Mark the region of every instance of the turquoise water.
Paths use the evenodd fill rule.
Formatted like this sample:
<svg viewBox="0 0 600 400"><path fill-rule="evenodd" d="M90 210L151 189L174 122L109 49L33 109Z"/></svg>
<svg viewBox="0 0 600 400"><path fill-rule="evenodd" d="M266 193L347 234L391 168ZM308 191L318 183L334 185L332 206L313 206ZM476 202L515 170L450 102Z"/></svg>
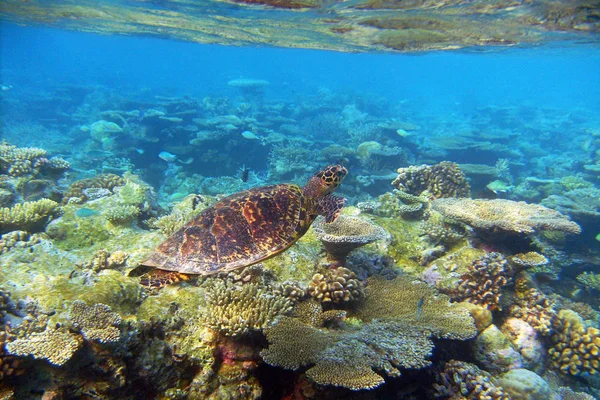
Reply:
<svg viewBox="0 0 600 400"><path fill-rule="evenodd" d="M592 341L599 341L600 219L600 51L594 43L568 43L399 54L379 52L355 53L253 46L240 47L194 43L140 36L103 35L0 21L0 136L2 151L0 283L2 323L28 340L56 325L78 337L78 354L61 366L44 352L19 352L9 345L0 354L5 364L21 359L27 378L6 373L0 388L26 400L56 391L66 398L204 398L224 392L231 398L357 398L370 392L377 398L450 398L458 376L471 386L466 369L476 367L480 378L515 399L526 398L517 383L525 377L536 380L540 398L568 398L561 386L599 397L599 354L581 350L577 373L569 373L565 361L552 358L566 317L559 311L577 312ZM336 193L346 198L349 211L385 227L390 235L385 245L358 250L346 265L363 286L376 276L403 275L426 282L458 301L476 298L458 295L439 283L439 270L445 269L444 279L483 280L460 269L468 248L479 256L497 285L504 299L492 307L494 324L512 333L509 317L532 325L518 332L535 344L499 333L480 339L438 335L458 340L432 349L431 365L400 367L401 378L370 359L374 356L364 349L368 372L382 375L379 389L357 391L347 382L339 384L307 372L318 356L294 369L257 354L276 337L262 326L243 338L220 331L208 323L195 326L184 304L201 311L207 307L204 293L220 284L181 284L184 295L144 292L128 274L178 227L225 195L282 182L302 185L316 172L328 164L342 164L350 173ZM472 199L507 200L513 208L488 228L445 213L432 197L452 197L391 182L412 166L433 165L446 161L456 163L465 181L443 180L459 186L468 181L467 193ZM316 274L335 269L312 233L279 262L287 273L268 263L261 284L270 290L288 280L306 289ZM324 310L348 311L347 323L333 317L319 328L359 349L360 336L377 343L378 332L357 305L324 303ZM73 300L109 305L119 315L106 324L120 328L120 339L101 344L74 322ZM493 275L496 253L513 263L516 256L533 250L546 258L546 266L504 267L501 274ZM43 199L55 201L57 209L18 220L14 207ZM402 354L403 339L388 333L397 326L389 323L374 354ZM518 218L518 200L545 207L523 217L531 231L506 228L501 221ZM10 146L45 149L44 156L29 154L30 164L14 157ZM409 297L419 321L427 318L425 294ZM529 281L540 297L524 301L514 281ZM209 349L200 357L183 337L192 337ZM197 332L209 326L224 337L212 342ZM42 328L24 329L26 316L46 321ZM539 222L554 211L560 212L559 227ZM398 188L421 200L398 200L389 193ZM222 365L240 367L231 386ZM548 331L536 328L544 310L548 310ZM425 207L409 215L397 207L416 204ZM338 366L350 361L330 354L326 360ZM449 359L465 362L452 374ZM380 207L392 197L392 211ZM480 399L475 389L463 398ZM217 379L200 374L213 369ZM309 386L315 394L297 394ZM445 235L431 232L442 225ZM526 352L544 354L539 360ZM3 343L16 342L10 334Z"/></svg>

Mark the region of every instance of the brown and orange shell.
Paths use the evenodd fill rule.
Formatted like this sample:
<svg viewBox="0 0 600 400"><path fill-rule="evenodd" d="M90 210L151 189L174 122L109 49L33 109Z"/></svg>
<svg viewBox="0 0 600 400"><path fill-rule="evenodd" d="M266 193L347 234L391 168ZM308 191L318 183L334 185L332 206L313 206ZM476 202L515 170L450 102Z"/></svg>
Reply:
<svg viewBox="0 0 600 400"><path fill-rule="evenodd" d="M225 198L202 212L186 225L177 231L156 249L150 258L141 265L186 274L206 275L224 271L228 271L258 263L279 253L290 247L306 232L316 216L314 200L305 196L303 189L295 185L279 184L244 191Z"/></svg>

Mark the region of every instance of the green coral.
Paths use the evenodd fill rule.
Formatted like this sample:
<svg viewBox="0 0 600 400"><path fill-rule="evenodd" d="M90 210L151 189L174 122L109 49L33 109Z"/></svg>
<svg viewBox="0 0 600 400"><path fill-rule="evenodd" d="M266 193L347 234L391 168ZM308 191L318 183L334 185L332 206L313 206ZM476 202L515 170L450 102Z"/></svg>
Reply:
<svg viewBox="0 0 600 400"><path fill-rule="evenodd" d="M208 280L205 284L207 291L206 295L207 307L204 313L204 317L208 326L228 336L240 336L255 330L260 330L270 325L281 315L288 313L292 308L292 304L289 299L281 295L277 295L269 288L252 283L241 285L237 285L232 282L216 278Z"/></svg>
<svg viewBox="0 0 600 400"><path fill-rule="evenodd" d="M596 274L591 272L583 272L576 277L577 281L590 288L600 291L600 274Z"/></svg>
<svg viewBox="0 0 600 400"><path fill-rule="evenodd" d="M85 339L101 343L107 343L119 341L120 331L119 326L121 323L121 318L119 314L112 312L110 307L104 304L98 303L88 307L85 302L77 300L72 303L70 317L73 327L80 330Z"/></svg>
<svg viewBox="0 0 600 400"><path fill-rule="evenodd" d="M117 205L112 208L108 210L103 214L106 219L110 222L114 224L126 224L130 223L141 214L141 210L137 206L131 205Z"/></svg>
<svg viewBox="0 0 600 400"><path fill-rule="evenodd" d="M42 228L51 219L59 214L61 210L59 204L54 201L47 199L40 199L42 200L21 203L9 208L8 207L0 208L0 233L4 233L16 230L34 231Z"/></svg>

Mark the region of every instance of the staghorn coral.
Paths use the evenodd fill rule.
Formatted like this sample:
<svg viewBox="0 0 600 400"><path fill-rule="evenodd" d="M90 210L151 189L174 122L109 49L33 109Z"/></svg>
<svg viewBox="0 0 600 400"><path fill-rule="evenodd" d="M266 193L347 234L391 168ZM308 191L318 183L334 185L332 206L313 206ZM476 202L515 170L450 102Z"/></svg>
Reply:
<svg viewBox="0 0 600 400"><path fill-rule="evenodd" d="M120 336L120 331L119 327L121 323L121 318L119 314L112 312L110 307L104 304L98 303L88 307L84 301L77 300L72 303L70 313L70 319L73 327L81 331L82 336L87 340L103 343L109 343L118 341Z"/></svg>
<svg viewBox="0 0 600 400"><path fill-rule="evenodd" d="M228 336L241 336L255 330L262 330L270 325L281 315L288 313L292 308L291 301L286 297L274 295L272 289L252 283L237 285L229 281L225 281L215 278L205 281L207 307L204 313L204 317L208 326Z"/></svg>
<svg viewBox="0 0 600 400"><path fill-rule="evenodd" d="M360 247L381 239L389 238L390 236L384 229L366 220L356 217L340 215L332 223L325 223L325 219L322 217L317 218L313 224L313 229L317 237L324 245L329 259L337 262L343 265L348 254L354 250Z"/></svg>
<svg viewBox="0 0 600 400"><path fill-rule="evenodd" d="M21 356L31 356L36 359L44 359L53 364L59 366L65 364L82 345L82 339L80 335L74 334L63 328L49 328L41 332L35 332L28 335L26 337L17 339L6 344L5 347L9 354Z"/></svg>
<svg viewBox="0 0 600 400"><path fill-rule="evenodd" d="M492 252L480 258L474 262L468 267L468 271L460 277L456 285L440 287L440 290L448 295L455 301L465 301L485 307L491 310L495 310L500 308L500 299L502 295L502 287L510 283L512 276L512 269L506 259L499 253Z"/></svg>
<svg viewBox="0 0 600 400"><path fill-rule="evenodd" d="M469 197L470 188L465 176L456 163L445 161L432 166L427 165L413 166L398 169L398 177L391 183L401 191L417 196L419 196L426 190L434 199L450 197Z"/></svg>
<svg viewBox="0 0 600 400"><path fill-rule="evenodd" d="M449 298L423 282L413 281L406 277L399 276L391 280L375 277L369 278L365 293L365 298L359 305L354 315L365 321L380 320L397 320L440 338L465 340L473 337L477 332L474 322L468 307L460 303L450 303Z"/></svg>
<svg viewBox="0 0 600 400"><path fill-rule="evenodd" d="M530 324L534 329L544 335L549 335L552 329L552 323L556 316L555 303L538 290L530 276L524 272L520 272L515 279L515 295L514 304L509 308L510 315L523 320Z"/></svg>
<svg viewBox="0 0 600 400"><path fill-rule="evenodd" d="M579 225L571 221L565 216L558 212L540 205L530 204L501 199L488 200L482 199L460 199L447 198L434 200L431 207L446 217L469 225L479 230L494 232L498 231L508 233L531 233L545 230L558 231L576 234L581 232Z"/></svg>
<svg viewBox="0 0 600 400"><path fill-rule="evenodd" d="M112 174L101 174L94 177L77 181L72 184L64 194L63 199L63 205L73 201L79 203L83 203L89 200L84 191L89 188L106 189L114 193L115 188L126 184L126 180L118 175Z"/></svg>
<svg viewBox="0 0 600 400"><path fill-rule="evenodd" d="M504 393L502 388L494 384L492 375L485 371L480 370L477 366L466 362L455 360L451 360L445 364L444 369L435 375L436 381L434 385L435 393L435 398L459 399L478 400L482 399L497 400L511 400L510 394Z"/></svg>
<svg viewBox="0 0 600 400"><path fill-rule="evenodd" d="M53 217L59 214L61 210L59 204L54 201L47 199L40 199L42 200L21 203L9 208L0 208L0 233L4 233L20 229L20 230L33 231L38 229L42 229L45 224Z"/></svg>
<svg viewBox="0 0 600 400"><path fill-rule="evenodd" d="M588 375L596 375L600 370L600 329L586 324L579 314L571 310L566 309L558 312L557 317L553 322L553 332L550 338L552 345L548 351L552 366L563 373L575 376Z"/></svg>
<svg viewBox="0 0 600 400"><path fill-rule="evenodd" d="M308 292L312 298L322 303L333 303L338 304L357 300L363 297L363 283L358 279L356 274L348 269L340 266L339 268L329 269L314 275L309 283Z"/></svg>
<svg viewBox="0 0 600 400"><path fill-rule="evenodd" d="M585 286L592 289L599 290L600 292L600 274L596 274L592 272L583 272L576 277L576 280Z"/></svg>

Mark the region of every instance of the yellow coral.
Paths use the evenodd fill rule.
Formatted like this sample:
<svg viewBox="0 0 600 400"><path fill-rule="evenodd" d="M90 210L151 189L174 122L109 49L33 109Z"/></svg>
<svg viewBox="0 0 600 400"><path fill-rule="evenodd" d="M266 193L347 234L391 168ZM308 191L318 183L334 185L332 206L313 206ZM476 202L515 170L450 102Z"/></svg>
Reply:
<svg viewBox="0 0 600 400"><path fill-rule="evenodd" d="M268 288L252 283L241 285L215 278L207 281L207 307L204 315L208 326L228 336L239 336L254 330L260 330L272 324L280 315L288 313L292 308L291 300L283 296L277 296Z"/></svg>
<svg viewBox="0 0 600 400"><path fill-rule="evenodd" d="M432 166L427 165L413 166L398 169L398 177L391 183L401 191L414 195L419 196L426 191L434 198L459 197L468 197L470 192L470 188L465 175L456 163L444 161Z"/></svg>
<svg viewBox="0 0 600 400"><path fill-rule="evenodd" d="M528 274L522 272L517 275L515 282L515 289L516 295L514 304L510 307L510 314L527 322L537 331L544 335L549 335L552 329L552 323L556 316L555 305L547 296L537 289L533 280Z"/></svg>
<svg viewBox="0 0 600 400"><path fill-rule="evenodd" d="M45 359L51 363L59 366L65 364L81 346L82 340L80 335L74 334L63 328L47 329L40 333L33 333L23 338L7 343L5 347L10 354L24 356L30 355L37 359Z"/></svg>
<svg viewBox="0 0 600 400"><path fill-rule="evenodd" d="M0 232L7 232L18 229L28 231L42 228L45 223L60 212L60 205L54 201L47 199L42 199L37 201L21 203L9 208L8 207L0 208Z"/></svg>
<svg viewBox="0 0 600 400"><path fill-rule="evenodd" d="M566 309L560 311L553 324L554 330L550 338L553 345L548 352L553 366L557 369L566 374L579 376L585 374L596 375L600 370L600 329L586 324L579 314L571 310Z"/></svg>
<svg viewBox="0 0 600 400"><path fill-rule="evenodd" d="M318 301L324 303L342 303L360 299L363 294L363 286L362 282L358 280L355 273L343 267L329 269L314 275L309 283L308 291L311 296Z"/></svg>
<svg viewBox="0 0 600 400"><path fill-rule="evenodd" d="M532 251L525 253L520 253L510 257L510 261L517 267L522 269L527 268L542 266L548 264L548 259L542 254Z"/></svg>
<svg viewBox="0 0 600 400"><path fill-rule="evenodd" d="M88 307L85 302L77 300L72 303L70 316L73 327L80 330L85 339L95 341L101 343L106 343L118 341L120 334L119 326L121 322L121 318L117 313L111 312L111 308L104 304L98 303Z"/></svg>

